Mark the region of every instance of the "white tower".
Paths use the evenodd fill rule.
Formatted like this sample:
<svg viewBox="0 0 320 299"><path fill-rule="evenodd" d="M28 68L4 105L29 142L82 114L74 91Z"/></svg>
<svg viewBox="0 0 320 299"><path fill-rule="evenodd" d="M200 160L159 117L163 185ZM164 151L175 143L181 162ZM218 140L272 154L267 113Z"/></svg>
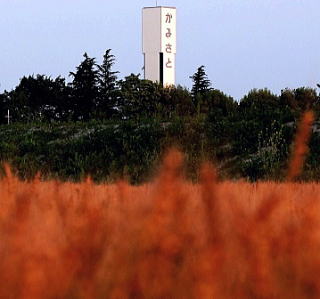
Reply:
<svg viewBox="0 0 320 299"><path fill-rule="evenodd" d="M149 7L143 8L143 43L144 65L144 77L146 79L161 83L165 86L175 85L175 70L176 62L175 64L176 52L176 8L159 6L160 7Z"/></svg>

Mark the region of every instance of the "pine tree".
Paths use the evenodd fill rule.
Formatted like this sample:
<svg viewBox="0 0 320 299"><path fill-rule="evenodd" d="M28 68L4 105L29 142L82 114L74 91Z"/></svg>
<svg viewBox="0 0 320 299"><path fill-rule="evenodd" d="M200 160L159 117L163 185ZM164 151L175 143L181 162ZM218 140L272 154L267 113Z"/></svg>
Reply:
<svg viewBox="0 0 320 299"><path fill-rule="evenodd" d="M190 80L191 78L193 82L192 93L193 98L195 98L199 95L203 95L207 92L210 91L211 82L208 78L206 74L204 68L205 68L203 65L198 68L196 73L192 76L190 76Z"/></svg>
<svg viewBox="0 0 320 299"><path fill-rule="evenodd" d="M103 61L102 65L98 65L98 79L99 97L97 105L97 113L100 115L104 115L107 117L111 117L115 114L116 110L115 108L117 103L116 103L118 95L117 81L117 77L118 71L112 71L112 68L115 62L115 56L110 53L112 49L108 49L103 57Z"/></svg>
<svg viewBox="0 0 320 299"><path fill-rule="evenodd" d="M93 113L98 99L98 71L94 68L96 67L95 58L90 58L85 52L84 59L81 63L76 69L76 73L70 72L70 76L72 76L73 80L71 84L72 89L72 93L74 114L74 119L79 120L88 120Z"/></svg>

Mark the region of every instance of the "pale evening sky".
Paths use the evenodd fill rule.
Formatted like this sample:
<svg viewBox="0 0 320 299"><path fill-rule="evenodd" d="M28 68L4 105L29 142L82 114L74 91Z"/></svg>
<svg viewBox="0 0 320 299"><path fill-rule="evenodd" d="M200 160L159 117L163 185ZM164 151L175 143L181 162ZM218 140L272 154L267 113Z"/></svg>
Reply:
<svg viewBox="0 0 320 299"><path fill-rule="evenodd" d="M320 82L320 0L159 0L158 5L177 6L178 18L177 83L190 88L192 83L188 76L193 74L198 66L205 65L207 72L215 87L234 97L238 100L251 89L268 87L277 94L285 87L294 88L302 86L314 86ZM141 51L141 8L155 5L155 1L143 0L0 0L0 91L10 90L16 86L23 75L36 74L45 74L54 77L61 75L69 81L68 74L81 62L83 53L87 52L90 57L96 57L99 63L106 49L110 47L117 60L115 70L120 71L120 78L133 73L142 73L143 59Z"/></svg>

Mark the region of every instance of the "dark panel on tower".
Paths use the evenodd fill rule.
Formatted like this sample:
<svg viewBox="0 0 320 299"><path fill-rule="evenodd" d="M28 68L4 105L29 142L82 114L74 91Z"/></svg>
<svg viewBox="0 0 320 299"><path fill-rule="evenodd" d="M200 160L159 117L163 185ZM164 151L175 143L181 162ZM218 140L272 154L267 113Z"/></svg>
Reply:
<svg viewBox="0 0 320 299"><path fill-rule="evenodd" d="M163 84L164 80L164 70L163 72L164 66L164 57L163 53L160 53L159 57L160 61L159 66L160 64L160 74L159 79L160 77L160 83Z"/></svg>

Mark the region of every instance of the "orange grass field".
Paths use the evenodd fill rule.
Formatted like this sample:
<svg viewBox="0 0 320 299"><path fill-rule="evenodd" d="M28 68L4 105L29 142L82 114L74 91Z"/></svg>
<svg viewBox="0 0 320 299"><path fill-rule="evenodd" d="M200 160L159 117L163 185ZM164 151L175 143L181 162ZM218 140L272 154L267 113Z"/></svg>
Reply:
<svg viewBox="0 0 320 299"><path fill-rule="evenodd" d="M208 164L202 166L200 184L192 184L183 178L183 156L173 149L165 158L158 177L151 183L136 187L121 182L111 185L96 185L89 180L80 184L62 183L55 181L41 182L38 177L31 182L21 182L6 168L7 175L0 180L0 298L236 298L320 298L320 184L295 184L294 179L300 172L307 147L313 116L307 112L298 131L287 183L264 182L253 184L242 182L218 182L214 168Z"/></svg>

